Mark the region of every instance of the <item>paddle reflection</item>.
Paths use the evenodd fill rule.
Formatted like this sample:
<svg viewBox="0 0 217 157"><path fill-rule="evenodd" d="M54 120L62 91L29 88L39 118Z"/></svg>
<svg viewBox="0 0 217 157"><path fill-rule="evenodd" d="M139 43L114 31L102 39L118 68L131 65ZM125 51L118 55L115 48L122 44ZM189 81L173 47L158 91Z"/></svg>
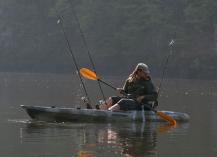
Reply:
<svg viewBox="0 0 217 157"><path fill-rule="evenodd" d="M78 157L95 157L96 156L94 152L88 151L81 151L79 152L78 153Z"/></svg>

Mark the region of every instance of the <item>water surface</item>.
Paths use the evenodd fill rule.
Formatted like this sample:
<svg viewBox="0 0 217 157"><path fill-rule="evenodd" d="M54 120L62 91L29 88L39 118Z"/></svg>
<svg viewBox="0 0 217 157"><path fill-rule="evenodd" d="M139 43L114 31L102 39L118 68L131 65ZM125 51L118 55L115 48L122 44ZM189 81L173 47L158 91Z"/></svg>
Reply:
<svg viewBox="0 0 217 157"><path fill-rule="evenodd" d="M1 140L0 155L6 157L20 156L25 157L69 157L88 156L92 157L97 156L109 157L128 156L138 157L142 156L151 157L171 157L175 156L180 157L187 157L196 156L201 157L208 156L212 157L217 155L217 124L216 126L217 117L216 113L217 109L217 81L170 79L165 80L160 97L160 104L159 109L176 111L188 113L191 117L190 123L178 124L175 128L169 126L165 123L114 123L110 124L96 123L63 123L59 124L40 122L31 122L29 116L18 106L22 104L29 105L35 105L69 107L83 106L79 98L83 95L77 78L70 75L58 74L42 74L8 73L0 73L0 88L1 92L0 97L1 108L0 119ZM93 103L97 103L97 99L101 98L96 82L86 81L87 89ZM112 83L116 86L121 86L126 76L121 77L104 77L104 80ZM106 96L114 95L115 92L104 86ZM154 80L155 84L158 85L158 80Z"/></svg>

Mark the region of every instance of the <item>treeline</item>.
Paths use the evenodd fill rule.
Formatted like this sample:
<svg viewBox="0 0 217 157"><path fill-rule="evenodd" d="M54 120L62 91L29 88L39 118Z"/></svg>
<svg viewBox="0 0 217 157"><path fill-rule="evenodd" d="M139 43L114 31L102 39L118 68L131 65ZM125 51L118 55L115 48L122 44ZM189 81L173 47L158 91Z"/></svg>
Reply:
<svg viewBox="0 0 217 157"><path fill-rule="evenodd" d="M34 0L8 1L5 0L1 2L0 13L3 18L0 24L0 43L1 47L0 58L0 71L7 71L44 72L72 72L74 69L60 25L57 24L58 16L63 16L64 20L63 23L72 47L74 53L80 66L90 66L86 48L82 40L79 30L79 26L75 18L75 14L77 15L83 32L87 41L88 47L99 72L105 74L112 74L129 73L138 62L144 62L150 65L154 75L160 76L163 68L165 59L170 52L168 44L171 39L175 39L175 44L172 55L169 61L167 75L171 77L206 78L217 78L217 72L217 0L133 0L45 0L32 1Z"/></svg>

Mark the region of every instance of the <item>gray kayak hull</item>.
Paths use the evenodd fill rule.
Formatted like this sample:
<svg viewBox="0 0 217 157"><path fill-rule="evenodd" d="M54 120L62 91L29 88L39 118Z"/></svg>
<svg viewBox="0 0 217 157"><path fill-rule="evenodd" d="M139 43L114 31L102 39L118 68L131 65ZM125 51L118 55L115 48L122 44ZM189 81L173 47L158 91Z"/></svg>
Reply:
<svg viewBox="0 0 217 157"><path fill-rule="evenodd" d="M126 121L130 122L131 121L138 121L157 122L161 122L166 121L161 118L161 117L157 116L155 112L151 111L136 111L114 112L105 110L89 109L68 108L60 107L51 107L35 106L31 106L21 105L21 106L28 114L32 119L41 121L56 122L115 122ZM189 121L190 118L188 114L179 112L165 111L160 111L172 117L178 122L185 122Z"/></svg>

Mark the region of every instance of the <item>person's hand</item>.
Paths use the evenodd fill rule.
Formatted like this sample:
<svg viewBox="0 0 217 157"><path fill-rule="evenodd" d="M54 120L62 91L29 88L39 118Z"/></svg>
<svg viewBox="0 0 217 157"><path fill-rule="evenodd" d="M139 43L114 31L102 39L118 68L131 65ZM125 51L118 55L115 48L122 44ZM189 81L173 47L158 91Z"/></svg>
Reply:
<svg viewBox="0 0 217 157"><path fill-rule="evenodd" d="M125 91L121 88L116 88L116 89L118 93L123 94L124 92Z"/></svg>
<svg viewBox="0 0 217 157"><path fill-rule="evenodd" d="M141 101L146 97L144 96L140 96L136 98L137 102L141 103Z"/></svg>

